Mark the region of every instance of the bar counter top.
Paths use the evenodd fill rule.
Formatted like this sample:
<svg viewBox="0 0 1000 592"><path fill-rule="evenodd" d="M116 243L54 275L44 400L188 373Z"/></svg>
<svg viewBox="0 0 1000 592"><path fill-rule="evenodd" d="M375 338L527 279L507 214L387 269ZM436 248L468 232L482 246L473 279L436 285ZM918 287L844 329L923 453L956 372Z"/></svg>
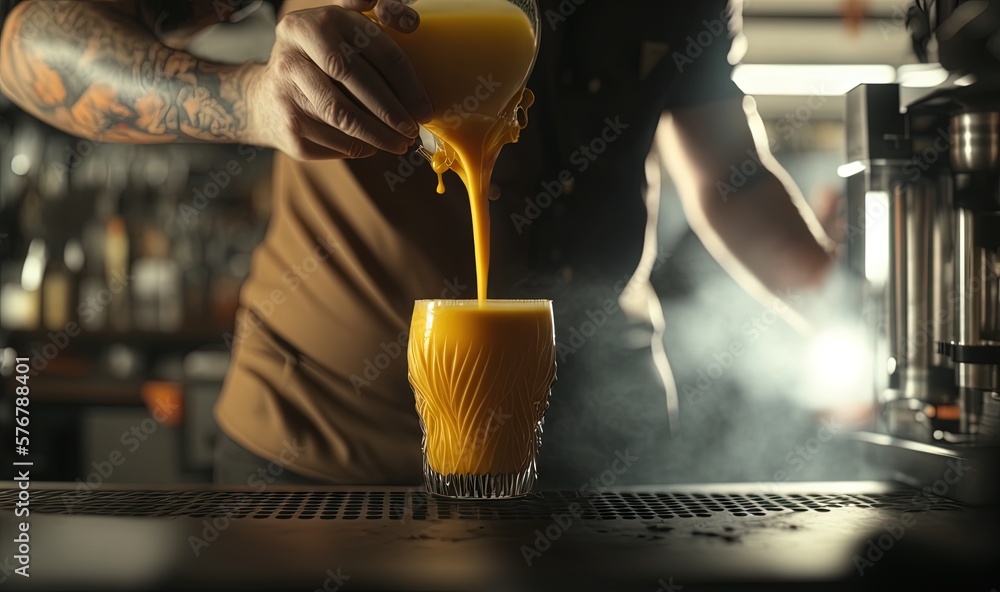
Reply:
<svg viewBox="0 0 1000 592"><path fill-rule="evenodd" d="M9 590L484 590L635 590L649 592L705 590L1000 590L1000 507L966 505L926 492L878 482L737 484L631 487L589 492L539 492L517 500L450 500L428 496L418 487L189 487L103 486L92 491L74 484L32 483L26 491L15 481L0 486L0 582ZM21 523L27 523L29 578L13 572L18 567Z"/></svg>

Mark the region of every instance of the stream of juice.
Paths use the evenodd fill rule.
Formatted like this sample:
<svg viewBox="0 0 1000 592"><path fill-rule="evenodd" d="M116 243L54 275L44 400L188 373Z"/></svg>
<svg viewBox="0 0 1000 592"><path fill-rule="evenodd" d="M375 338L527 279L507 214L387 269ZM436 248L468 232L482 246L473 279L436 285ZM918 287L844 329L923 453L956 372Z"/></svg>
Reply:
<svg viewBox="0 0 1000 592"><path fill-rule="evenodd" d="M533 101L533 94L524 87L535 57L535 37L531 21L523 11L505 0L425 0L415 5L420 15L420 25L413 33L402 33L389 28L388 32L408 55L434 106L434 118L424 126L441 141L431 164L439 176L438 193L444 193L443 173L450 169L457 173L467 189L471 208L477 276L477 292L480 303L487 299L490 252L489 192L492 169L502 146L517 141L521 129L527 124L526 111Z"/></svg>
<svg viewBox="0 0 1000 592"><path fill-rule="evenodd" d="M431 163L438 176L438 193L444 193L443 173L453 169L467 188L470 203L476 264L478 301L418 302L414 308L408 352L409 377L424 426L426 460L430 468L442 474L519 474L530 468L537 443L536 430L547 402L555 370L551 305L546 302L487 301L490 254L489 192L492 169L503 145L517 141L534 95L524 87L535 58L536 38L530 18L508 0L420 0L414 4L420 15L420 25L413 34L386 29L409 57L432 102L436 113L426 127L439 141Z"/></svg>

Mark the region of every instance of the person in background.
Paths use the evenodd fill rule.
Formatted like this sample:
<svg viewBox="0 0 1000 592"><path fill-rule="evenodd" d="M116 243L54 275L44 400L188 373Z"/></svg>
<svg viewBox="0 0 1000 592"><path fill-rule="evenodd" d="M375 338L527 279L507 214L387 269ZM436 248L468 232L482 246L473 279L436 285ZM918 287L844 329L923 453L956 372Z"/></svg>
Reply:
<svg viewBox="0 0 1000 592"><path fill-rule="evenodd" d="M243 143L275 148L273 211L266 236L254 252L233 339L233 362L215 413L224 436L217 446L217 481L231 483L266 481L350 484L416 484L421 480L420 429L406 375L406 332L415 298L475 298L475 276L468 200L458 182L439 197L431 167L409 157L420 123L430 120L432 106L406 57L388 35L375 35L363 49L351 44L371 8L388 25L404 31L420 26L416 13L396 0L273 3L278 15L268 61L223 64L185 49L200 31L252 16L262 2L69 1L27 0L8 7L0 47L0 89L23 110L69 133L96 141L142 143L191 142ZM647 0L623 6L604 2L573 4L540 0L542 48L528 85L537 96L519 143L504 148L493 176L491 298L552 298L555 308L559 366L539 458L540 487L577 488L616 467L617 483L663 481L670 434L677 427L677 394L662 349L663 313L647 279L662 257L648 233L647 164L663 157L681 191L689 223L712 254L749 290L770 305L776 295L819 288L832 266L832 245L789 177L769 153L758 115L731 78L742 13L741 2ZM747 159L758 165L737 187L719 189ZM360 51L361 59L347 59L344 47ZM601 153L590 148L602 137Z"/></svg>

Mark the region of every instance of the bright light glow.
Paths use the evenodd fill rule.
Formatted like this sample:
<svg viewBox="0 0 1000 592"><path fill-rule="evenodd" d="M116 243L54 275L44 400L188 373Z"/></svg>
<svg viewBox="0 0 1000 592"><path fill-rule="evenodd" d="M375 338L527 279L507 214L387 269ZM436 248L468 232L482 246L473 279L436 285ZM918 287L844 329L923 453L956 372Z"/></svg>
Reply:
<svg viewBox="0 0 1000 592"><path fill-rule="evenodd" d="M870 371L873 355L864 337L863 331L844 328L835 328L820 334L811 345L807 365L808 394L814 404L837 405L870 398Z"/></svg>
<svg viewBox="0 0 1000 592"><path fill-rule="evenodd" d="M972 74L968 74L956 80L955 83L956 86L968 86L974 84L976 81L976 77Z"/></svg>
<svg viewBox="0 0 1000 592"><path fill-rule="evenodd" d="M85 254L81 242L75 239L73 239L67 242L64 251L64 260L67 266L72 272L77 273L82 270L85 262Z"/></svg>
<svg viewBox="0 0 1000 592"><path fill-rule="evenodd" d="M854 161L854 162L842 165L837 170L838 176L842 178L848 178L866 170L866 165L860 161Z"/></svg>
<svg viewBox="0 0 1000 592"><path fill-rule="evenodd" d="M865 198L865 210L864 214L865 228L865 276L876 288L884 285L888 275L889 259L890 201L888 192L867 192Z"/></svg>
<svg viewBox="0 0 1000 592"><path fill-rule="evenodd" d="M31 292L40 289L46 263L46 251L44 242L39 239L34 239L29 245L27 254L23 264L21 278L21 286L24 291Z"/></svg>
<svg viewBox="0 0 1000 592"><path fill-rule="evenodd" d="M173 542L184 532L179 524L172 524L167 520L158 521L129 519L106 520L97 527L79 529L87 535L68 529L60 531L60 536L54 536L55 528L47 524L43 525L53 530L40 530L47 535L45 549L60 560L60 569L84 581L112 581L122 588L133 589L148 589L154 584L170 577L172 565L183 557L182 552ZM114 569L114 580L109 580L108 569ZM87 523L94 526L98 523ZM53 579L60 576L54 574Z"/></svg>
<svg viewBox="0 0 1000 592"><path fill-rule="evenodd" d="M732 41L730 51L727 57L727 61L732 65L739 64L744 58L748 49L748 39L744 34L740 33L735 36Z"/></svg>
<svg viewBox="0 0 1000 592"><path fill-rule="evenodd" d="M0 286L0 325L8 330L31 329L37 325L39 300L36 295L26 292L17 283L5 283Z"/></svg>
<svg viewBox="0 0 1000 592"><path fill-rule="evenodd" d="M745 93L753 95L838 96L861 84L892 83L896 81L896 69L890 65L877 65L861 64L855 65L741 64L734 69L733 80Z"/></svg>
<svg viewBox="0 0 1000 592"><path fill-rule="evenodd" d="M949 77L949 72L943 68L938 64L907 64L899 67L897 73L897 81L901 86L913 88L929 88L938 86L944 83Z"/></svg>
<svg viewBox="0 0 1000 592"><path fill-rule="evenodd" d="M22 176L26 175L30 170L30 160L26 154L16 154L11 160L10 164L11 170L15 175Z"/></svg>
<svg viewBox="0 0 1000 592"><path fill-rule="evenodd" d="M971 160L973 155L972 153L974 144L973 141L971 127L968 115L963 117L966 129L963 133L963 152L966 159Z"/></svg>

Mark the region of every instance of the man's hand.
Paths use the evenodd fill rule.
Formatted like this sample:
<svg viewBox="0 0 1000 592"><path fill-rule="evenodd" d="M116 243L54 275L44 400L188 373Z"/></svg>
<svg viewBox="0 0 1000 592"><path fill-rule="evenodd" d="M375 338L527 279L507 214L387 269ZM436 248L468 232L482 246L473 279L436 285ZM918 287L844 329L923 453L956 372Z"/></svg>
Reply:
<svg viewBox="0 0 1000 592"><path fill-rule="evenodd" d="M190 142L240 142L272 146L304 159L364 157L379 149L402 154L417 135L416 121L428 121L432 107L408 60L389 35L359 11L372 10L381 23L401 31L412 31L418 24L417 14L397 0L338 0L335 4L286 14L277 27L277 42L267 64L226 65L209 62L160 42L125 3L67 0L27 0L17 5L7 18L0 40L0 89L27 112L68 133L95 141L141 143Z"/></svg>
<svg viewBox="0 0 1000 592"><path fill-rule="evenodd" d="M408 58L395 42L366 16L357 11L371 9L374 3L363 0L340 0L334 5L288 13L277 25L275 45L268 63L254 68L250 75L247 99L250 139L253 143L272 146L299 160L367 157L381 150L403 155L418 135L417 123L429 121L433 112L430 101ZM397 0L378 0L374 10L380 21L403 32L409 32L417 27L417 13Z"/></svg>

